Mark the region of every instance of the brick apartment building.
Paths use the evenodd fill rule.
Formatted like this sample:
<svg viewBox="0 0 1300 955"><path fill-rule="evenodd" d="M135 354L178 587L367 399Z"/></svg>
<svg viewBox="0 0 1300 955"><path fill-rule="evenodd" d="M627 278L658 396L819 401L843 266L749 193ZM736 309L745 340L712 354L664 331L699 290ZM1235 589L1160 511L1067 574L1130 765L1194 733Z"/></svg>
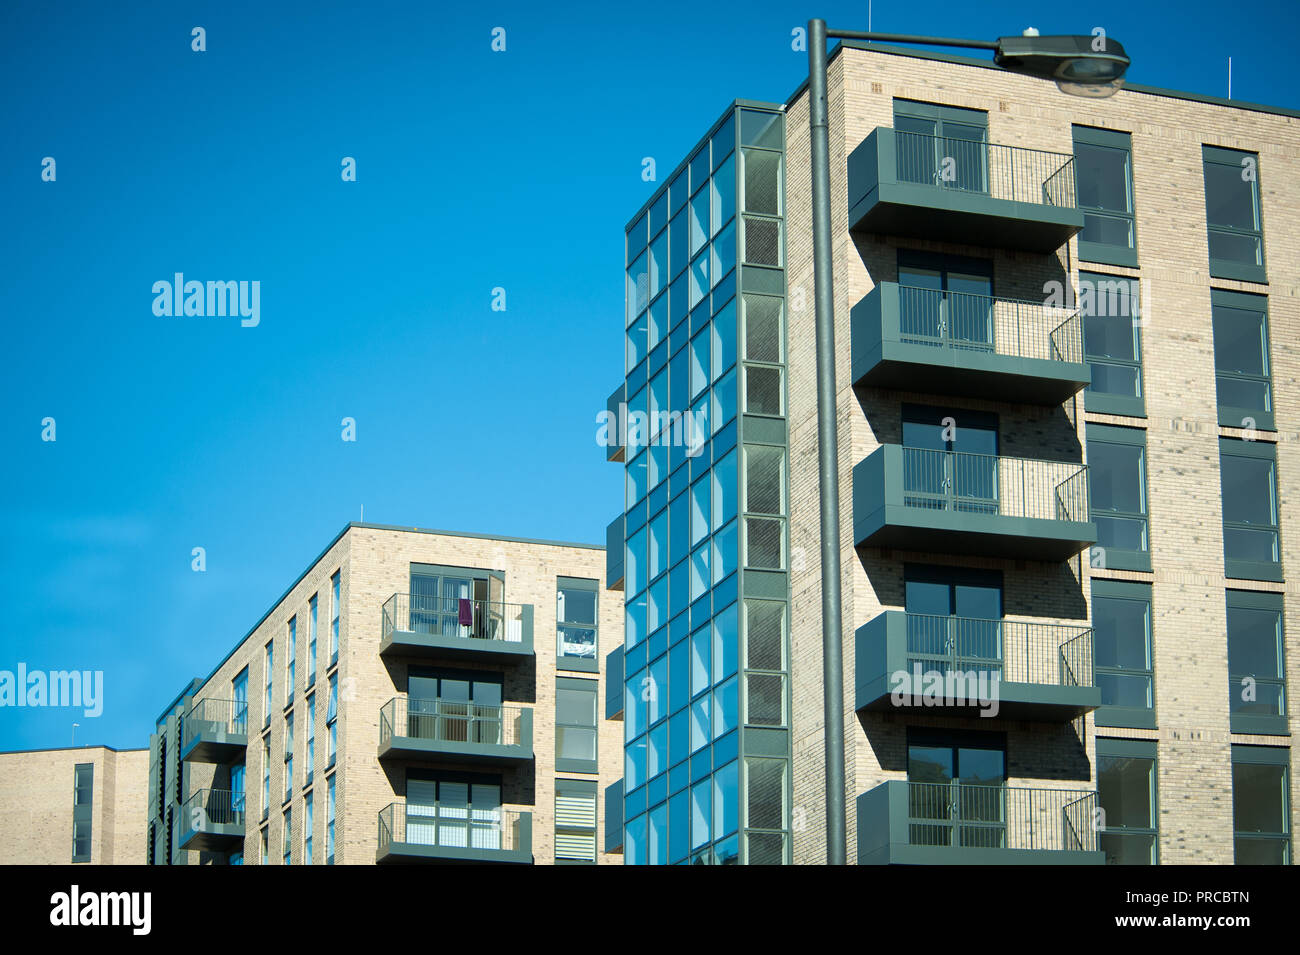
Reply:
<svg viewBox="0 0 1300 955"><path fill-rule="evenodd" d="M1300 112L1132 85L1105 99L1067 97L1052 84L967 58L846 41L831 54L828 82L849 860L861 863L1291 863L1290 694L1300 660L1294 635L1300 532L1285 503L1300 494L1299 237L1289 222L1300 206ZM822 862L826 857L818 459L808 84L782 104L735 102L627 226L627 364L608 408L646 420L608 452L626 470L626 498L608 531L608 583L626 595L626 643L611 656L607 715L625 729L626 778L611 788L608 848L621 848L628 864ZM958 673L998 680L995 708L954 699L947 678ZM901 695L899 673L937 674L946 692ZM687 411L696 430L688 448L660 437Z"/></svg>

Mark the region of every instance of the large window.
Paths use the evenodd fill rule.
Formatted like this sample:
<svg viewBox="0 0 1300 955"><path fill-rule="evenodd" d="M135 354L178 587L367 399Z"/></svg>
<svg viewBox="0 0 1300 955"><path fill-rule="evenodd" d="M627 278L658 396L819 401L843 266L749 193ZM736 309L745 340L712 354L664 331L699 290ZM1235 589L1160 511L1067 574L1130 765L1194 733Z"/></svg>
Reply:
<svg viewBox="0 0 1300 955"><path fill-rule="evenodd" d="M1213 277L1262 282L1266 281L1260 201L1258 154L1203 145L1203 152L1210 273Z"/></svg>
<svg viewBox="0 0 1300 955"><path fill-rule="evenodd" d="M273 707L274 662L273 641L269 641L265 646L264 655L265 685L265 713L264 726L269 726Z"/></svg>
<svg viewBox="0 0 1300 955"><path fill-rule="evenodd" d="M1089 365L1091 381L1085 392L1085 407L1090 411L1131 416L1145 416L1142 375L1140 284L1138 280L1080 271L1077 300L1083 325L1085 359Z"/></svg>
<svg viewBox="0 0 1300 955"><path fill-rule="evenodd" d="M557 779L555 798L555 857L557 862L581 862L594 863L596 859L597 786L594 781Z"/></svg>
<svg viewBox="0 0 1300 955"><path fill-rule="evenodd" d="M1158 829L1156 763L1156 745L1155 741L1098 738L1096 742L1097 775L1099 801L1103 813L1100 846L1104 852L1107 864L1136 865L1152 865L1158 862Z"/></svg>
<svg viewBox="0 0 1300 955"><path fill-rule="evenodd" d="M263 741L262 755L263 775L262 802L262 819L267 820L271 803L270 796L270 747L269 736L264 736Z"/></svg>
<svg viewBox="0 0 1300 955"><path fill-rule="evenodd" d="M1284 657L1283 599L1282 594L1229 590L1227 594L1227 626L1231 731L1269 735L1286 735L1288 731Z"/></svg>
<svg viewBox="0 0 1300 955"><path fill-rule="evenodd" d="M596 681L562 677L557 677L556 744L556 769L566 772L597 772L597 732L596 714L598 685Z"/></svg>
<svg viewBox="0 0 1300 955"><path fill-rule="evenodd" d="M336 572L331 579L331 641L330 645L331 659L331 666L337 661L339 648L339 632L341 609L341 572ZM315 667L313 662L313 673Z"/></svg>
<svg viewBox="0 0 1300 955"><path fill-rule="evenodd" d="M232 682L233 720L233 725L240 728L236 732L247 733L248 668L244 667Z"/></svg>
<svg viewBox="0 0 1300 955"><path fill-rule="evenodd" d="M337 749L338 684L337 679L337 673L330 675L327 714L328 747L327 758L327 768L333 767L336 761Z"/></svg>
<svg viewBox="0 0 1300 955"><path fill-rule="evenodd" d="M77 763L74 768L73 835L73 842L71 863L88 863L92 861L93 792L94 763Z"/></svg>
<svg viewBox="0 0 1300 955"><path fill-rule="evenodd" d="M285 786L284 799L287 803L291 796L293 788L294 761L294 714L291 712L286 715L284 745L284 776Z"/></svg>
<svg viewBox="0 0 1300 955"><path fill-rule="evenodd" d="M1095 676L1101 693L1102 705L1096 712L1096 725L1147 728L1155 728L1151 587L1147 584L1097 579L1092 580L1092 610Z"/></svg>
<svg viewBox="0 0 1300 955"><path fill-rule="evenodd" d="M1225 572L1228 577L1277 581L1282 581L1279 537L1275 445L1263 442L1221 438L1220 446Z"/></svg>
<svg viewBox="0 0 1300 955"><path fill-rule="evenodd" d="M307 704L306 751L304 770L304 785L309 785L312 781L314 773L315 749L316 698L314 694L308 697Z"/></svg>
<svg viewBox="0 0 1300 955"><path fill-rule="evenodd" d="M560 668L596 672L598 668L598 581L562 577L557 580L557 663Z"/></svg>
<svg viewBox="0 0 1300 955"><path fill-rule="evenodd" d="M1273 430L1275 426L1273 414L1266 297L1215 289L1211 290L1218 413L1219 424L1237 428Z"/></svg>
<svg viewBox="0 0 1300 955"><path fill-rule="evenodd" d="M908 100L895 99L894 106L897 174L900 181L970 192L988 193L989 189L987 127L987 112Z"/></svg>
<svg viewBox="0 0 1300 955"><path fill-rule="evenodd" d="M286 808L283 814L282 837L282 863L285 865L291 865L292 837L292 809Z"/></svg>
<svg viewBox="0 0 1300 955"><path fill-rule="evenodd" d="M1092 565L1100 567L1147 571L1151 569L1148 534L1146 471L1146 431L1139 429L1088 424L1086 430L1091 517L1097 528L1098 544L1091 556Z"/></svg>
<svg viewBox="0 0 1300 955"><path fill-rule="evenodd" d="M313 842L314 810L313 793L309 790L304 796L304 849L303 862L308 865L313 864Z"/></svg>
<svg viewBox="0 0 1300 955"><path fill-rule="evenodd" d="M289 706L293 702L296 683L296 617L290 619L288 627L286 659L285 686L285 705ZM313 597L311 602L312 612L312 620L315 620L315 598Z"/></svg>
<svg viewBox="0 0 1300 955"><path fill-rule="evenodd" d="M1233 812L1234 824L1234 860L1236 864L1286 865L1291 864L1289 769L1289 748L1234 745L1232 751Z"/></svg>
<svg viewBox="0 0 1300 955"><path fill-rule="evenodd" d="M327 792L326 865L333 865L335 854L335 824L336 802L336 778L332 776L328 779Z"/></svg>
<svg viewBox="0 0 1300 955"><path fill-rule="evenodd" d="M1084 227L1079 236L1079 256L1082 260L1132 267L1137 266L1130 134L1075 125L1073 135L1078 206L1084 215Z"/></svg>

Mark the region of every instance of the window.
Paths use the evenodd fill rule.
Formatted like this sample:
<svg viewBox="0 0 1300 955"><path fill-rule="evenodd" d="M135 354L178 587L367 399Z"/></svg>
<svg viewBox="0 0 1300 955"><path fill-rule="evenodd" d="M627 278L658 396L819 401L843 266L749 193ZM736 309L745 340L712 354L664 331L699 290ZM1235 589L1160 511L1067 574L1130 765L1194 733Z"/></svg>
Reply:
<svg viewBox="0 0 1300 955"><path fill-rule="evenodd" d="M1147 571L1151 569L1149 550L1145 462L1146 432L1140 429L1088 424L1086 430L1091 517L1097 528L1097 544L1091 555L1092 566L1118 569Z"/></svg>
<svg viewBox="0 0 1300 955"><path fill-rule="evenodd" d="M269 836L267 828L263 828L260 835L261 849L261 865L269 865Z"/></svg>
<svg viewBox="0 0 1300 955"><path fill-rule="evenodd" d="M898 253L899 317L902 340L907 343L959 348L965 351L994 351L994 303L992 297L992 261L901 249Z"/></svg>
<svg viewBox="0 0 1300 955"><path fill-rule="evenodd" d="M597 783L591 781L557 779L555 799L555 857L557 862L596 862Z"/></svg>
<svg viewBox="0 0 1300 955"><path fill-rule="evenodd" d="M1158 827L1156 771L1156 743L1152 741L1098 738L1096 742L1097 773L1099 801L1103 813L1100 843L1108 865L1155 865L1158 860Z"/></svg>
<svg viewBox="0 0 1300 955"><path fill-rule="evenodd" d="M232 728L241 734L247 732L248 668L246 667L232 680L232 690L233 712Z"/></svg>
<svg viewBox="0 0 1300 955"><path fill-rule="evenodd" d="M561 668L587 670L595 673L598 668L598 581L562 577L557 580L557 657Z"/></svg>
<svg viewBox="0 0 1300 955"><path fill-rule="evenodd" d="M290 705L293 701L296 682L296 616L290 619L288 626L286 661L286 667L285 706ZM314 597L312 604L314 612Z"/></svg>
<svg viewBox="0 0 1300 955"><path fill-rule="evenodd" d="M270 750L269 737L263 737L263 769L262 820L268 819L271 802L270 797Z"/></svg>
<svg viewBox="0 0 1300 955"><path fill-rule="evenodd" d="M273 707L273 642L269 641L265 646L264 659L265 681L265 717L264 726L269 726Z"/></svg>
<svg viewBox="0 0 1300 955"><path fill-rule="evenodd" d="M291 809L285 809L283 815L282 838L282 861L284 865L291 865L292 831L292 813Z"/></svg>
<svg viewBox="0 0 1300 955"><path fill-rule="evenodd" d="M1091 411L1140 417L1145 416L1142 376L1140 284L1138 280L1080 271L1077 301L1083 326L1085 360L1089 364L1091 380L1085 392L1085 408Z"/></svg>
<svg viewBox="0 0 1300 955"><path fill-rule="evenodd" d="M341 610L341 572L336 572L331 579L331 666L337 661L339 648L339 629Z"/></svg>
<svg viewBox="0 0 1300 955"><path fill-rule="evenodd" d="M74 768L73 831L72 863L90 863L92 856L93 800L94 763L77 763Z"/></svg>
<svg viewBox="0 0 1300 955"><path fill-rule="evenodd" d="M311 784L314 774L316 706L315 696L311 695L307 702L306 753L304 769L304 785Z"/></svg>
<svg viewBox="0 0 1300 955"><path fill-rule="evenodd" d="M912 729L907 732L907 771L912 845L1001 847L1008 844L1002 794L1006 781L1006 734Z"/></svg>
<svg viewBox="0 0 1300 955"><path fill-rule="evenodd" d="M305 685L309 690L314 684L316 679L317 663L317 643L316 634L313 629L309 634L307 669Z"/></svg>
<svg viewBox="0 0 1300 955"><path fill-rule="evenodd" d="M406 783L406 841L411 844L448 846L490 849L512 848L517 845L517 813L503 813L500 776L412 771L408 772Z"/></svg>
<svg viewBox="0 0 1300 955"><path fill-rule="evenodd" d="M327 768L335 766L337 751L337 729L338 697L337 672L329 678L329 692L327 716L328 739Z"/></svg>
<svg viewBox="0 0 1300 955"><path fill-rule="evenodd" d="M1084 227L1079 236L1079 257L1083 260L1137 268L1130 134L1075 125L1073 131L1076 185L1078 205L1084 216Z"/></svg>
<svg viewBox="0 0 1300 955"><path fill-rule="evenodd" d="M1218 413L1219 424L1232 427L1275 430L1270 377L1267 297L1215 289L1211 289Z"/></svg>
<svg viewBox="0 0 1300 955"><path fill-rule="evenodd" d="M1276 474L1276 450L1274 445L1255 441L1220 438L1220 455L1226 577L1281 581Z"/></svg>
<svg viewBox="0 0 1300 955"><path fill-rule="evenodd" d="M335 854L335 823L336 801L336 778L332 776L328 779L327 794L326 865L333 865Z"/></svg>
<svg viewBox="0 0 1300 955"><path fill-rule="evenodd" d="M1093 578L1092 584L1092 611L1095 677L1101 693L1102 707L1096 711L1096 725L1144 728L1155 728L1151 589L1151 585Z"/></svg>
<svg viewBox="0 0 1300 955"><path fill-rule="evenodd" d="M1288 731L1284 660L1283 598L1282 594L1228 590L1227 595L1227 627L1231 731L1268 735L1286 735Z"/></svg>
<svg viewBox="0 0 1300 955"><path fill-rule="evenodd" d="M596 729L597 681L557 677L556 744L556 769L565 772L597 772L597 733Z"/></svg>
<svg viewBox="0 0 1300 955"><path fill-rule="evenodd" d="M1214 277L1261 282L1266 281L1263 247L1258 164L1258 154L1203 145L1203 153L1210 274Z"/></svg>
<svg viewBox="0 0 1300 955"><path fill-rule="evenodd" d="M1234 863L1239 864L1290 865L1290 840L1289 748L1235 745L1232 749L1233 814L1234 820Z"/></svg>
<svg viewBox="0 0 1300 955"><path fill-rule="evenodd" d="M303 863L309 865L313 863L313 824L314 820L313 793L309 791L304 795L304 850Z"/></svg>
<svg viewBox="0 0 1300 955"><path fill-rule="evenodd" d="M284 747L284 775L285 787L284 800L288 801L291 796L293 787L294 723L293 712L286 715Z"/></svg>

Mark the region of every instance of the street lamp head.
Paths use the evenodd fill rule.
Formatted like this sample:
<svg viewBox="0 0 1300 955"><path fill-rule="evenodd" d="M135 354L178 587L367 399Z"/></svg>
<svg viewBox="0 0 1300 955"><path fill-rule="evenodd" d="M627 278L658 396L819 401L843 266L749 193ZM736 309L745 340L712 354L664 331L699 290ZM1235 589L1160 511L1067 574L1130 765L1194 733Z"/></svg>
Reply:
<svg viewBox="0 0 1300 955"><path fill-rule="evenodd" d="M1016 36L999 38L994 59L997 64L1012 71L1054 80L1064 93L1086 97L1107 97L1113 95L1122 85L1130 60L1119 42L1100 34L1095 36Z"/></svg>

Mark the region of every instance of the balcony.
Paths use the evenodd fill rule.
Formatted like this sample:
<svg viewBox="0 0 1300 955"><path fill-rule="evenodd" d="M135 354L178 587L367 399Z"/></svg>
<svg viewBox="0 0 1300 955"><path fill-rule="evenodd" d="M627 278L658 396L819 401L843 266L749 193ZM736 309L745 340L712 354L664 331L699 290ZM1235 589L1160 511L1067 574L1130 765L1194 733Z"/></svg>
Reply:
<svg viewBox="0 0 1300 955"><path fill-rule="evenodd" d="M606 409L609 416L609 429L606 445L606 461L624 462L626 454L626 449L624 441L624 430L622 426L627 414L624 404L624 395L626 388L625 383L621 383L609 397Z"/></svg>
<svg viewBox="0 0 1300 955"><path fill-rule="evenodd" d="M192 794L184 803L178 822L179 832L179 849L219 852L226 852L241 848L245 835L245 794L222 790L202 789Z"/></svg>
<svg viewBox="0 0 1300 955"><path fill-rule="evenodd" d="M502 664L521 663L534 657L532 604L520 605L455 597L447 598L397 593L383 604L380 655L386 657L488 662Z"/></svg>
<svg viewBox="0 0 1300 955"><path fill-rule="evenodd" d="M407 759L502 766L527 763L533 759L533 713L531 707L509 706L486 706L473 703L418 699L400 697L389 701L380 711L380 728L379 758Z"/></svg>
<svg viewBox="0 0 1300 955"><path fill-rule="evenodd" d="M877 387L983 397L1015 402L1055 405L1068 399L1090 383L1090 369L1084 361L1081 318L1077 309L1055 308L1032 302L880 283L851 310L853 383Z"/></svg>
<svg viewBox="0 0 1300 955"><path fill-rule="evenodd" d="M1049 561L1067 560L1097 541L1095 525L1090 521L1087 467L1079 464L882 445L855 466L853 473L854 540L857 545L923 551Z"/></svg>
<svg viewBox="0 0 1300 955"><path fill-rule="evenodd" d="M950 782L931 783L896 780L884 783L857 797L858 864L1104 865L1094 824L1097 796L1094 791L1020 788Z"/></svg>
<svg viewBox="0 0 1300 955"><path fill-rule="evenodd" d="M1083 226L1083 215L1076 207L1074 161L1071 155L907 132L879 126L854 150L847 161L850 230L1050 253L1065 245Z"/></svg>
<svg viewBox="0 0 1300 955"><path fill-rule="evenodd" d="M532 816L531 812L502 809L480 810L463 806L411 805L395 801L379 813L377 863L467 863L532 864Z"/></svg>
<svg viewBox="0 0 1300 955"><path fill-rule="evenodd" d="M958 716L988 712L990 718L1068 722L1102 704L1093 669L1093 630L1085 627L885 611L857 630L856 638L856 710L877 711L904 709L935 715ZM924 693L928 674L933 686L929 695ZM894 676L901 672L907 674L906 682ZM996 702L996 710L980 700Z"/></svg>
<svg viewBox="0 0 1300 955"><path fill-rule="evenodd" d="M604 849L606 853L624 854L624 822L623 817L624 781L620 779L605 788Z"/></svg>
<svg viewBox="0 0 1300 955"><path fill-rule="evenodd" d="M247 747L248 703L244 701L203 699L194 701L183 719L181 747L181 760L220 764L243 758Z"/></svg>

